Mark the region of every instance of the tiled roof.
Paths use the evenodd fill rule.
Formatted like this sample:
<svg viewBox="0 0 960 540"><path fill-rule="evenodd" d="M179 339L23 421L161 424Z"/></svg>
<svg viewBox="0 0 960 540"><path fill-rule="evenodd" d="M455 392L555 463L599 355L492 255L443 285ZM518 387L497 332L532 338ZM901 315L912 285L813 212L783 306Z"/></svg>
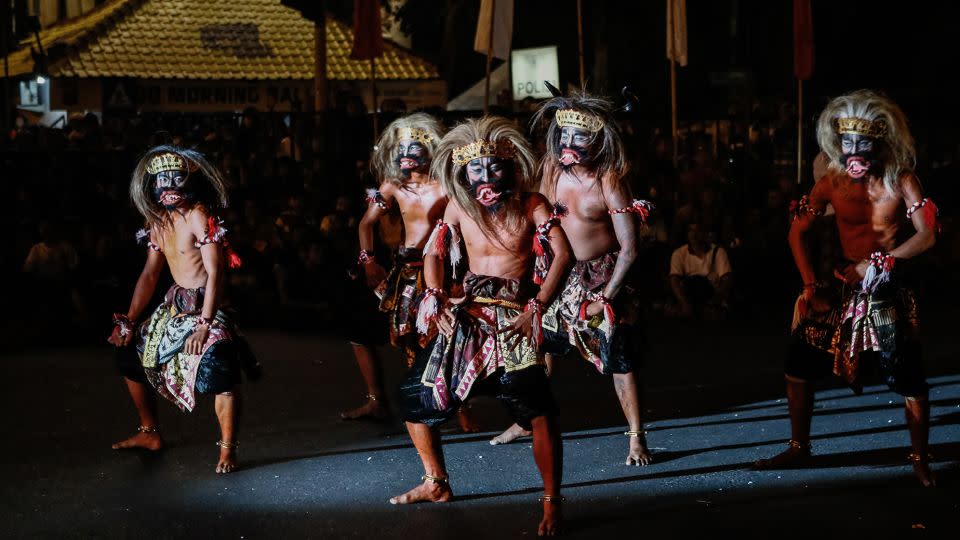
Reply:
<svg viewBox="0 0 960 540"><path fill-rule="evenodd" d="M278 0L111 0L88 14L41 31L41 40L50 57L49 73L55 77L114 77L200 79L312 79L314 60L313 25L296 11L282 6ZM351 27L329 17L326 26L327 48L327 74L329 80L355 80L370 79L370 62L349 59L353 36ZM387 41L384 54L376 60L377 79L426 79L439 77L436 67ZM11 75L19 75L33 71L33 61L28 47L10 55Z"/></svg>

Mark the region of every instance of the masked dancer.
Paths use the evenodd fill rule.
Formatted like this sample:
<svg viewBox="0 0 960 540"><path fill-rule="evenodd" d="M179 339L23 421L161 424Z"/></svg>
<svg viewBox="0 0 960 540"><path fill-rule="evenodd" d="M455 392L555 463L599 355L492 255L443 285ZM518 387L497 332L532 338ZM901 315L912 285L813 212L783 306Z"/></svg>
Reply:
<svg viewBox="0 0 960 540"><path fill-rule="evenodd" d="M241 370L246 370L251 378L258 378L260 369L247 344L223 304L226 266L235 267L241 263L226 241L226 230L211 210L227 205L226 185L221 173L196 151L170 146L160 146L149 151L142 157L131 178L130 193L134 204L146 220L146 227L136 235L146 246L147 259L136 285L127 313L114 315L114 329L108 341L118 347L118 364L140 418L137 434L114 445L113 449L138 448L157 450L163 446L155 398L148 386L186 412L192 411L196 404L196 393L215 394L214 407L220 425L219 454L216 473L228 473L236 470L239 426ZM174 283L167 292L162 303L138 325L139 318L145 311L165 265L169 267Z"/></svg>
<svg viewBox="0 0 960 540"><path fill-rule="evenodd" d="M785 374L791 429L789 448L774 457L756 462L757 468L768 469L798 466L808 461L811 454L810 431L814 394L810 383L833 372L859 393L865 373L877 372L891 390L903 396L912 449L908 456L917 478L925 486L933 485L928 447L929 415L928 389L921 360L916 294L910 284L917 282L915 258L934 246L937 229L937 208L924 194L914 171L915 159L914 142L901 109L888 98L866 89L833 99L819 117L817 128L818 145L830 161L825 175L817 180L810 194L795 204L789 241L804 287L796 303L791 346L786 359ZM833 206L843 257L830 276L818 276L806 241L808 231L829 205Z"/></svg>
<svg viewBox="0 0 960 540"><path fill-rule="evenodd" d="M379 299L379 308L387 315L390 343L403 351L408 368L413 365L416 352L429 341L430 336L418 334L415 327L416 302L425 288L423 273L423 248L435 222L443 216L447 200L439 181L430 177L429 171L432 157L443 133L442 125L433 117L424 113L415 113L397 119L387 126L376 145L371 166L381 183L379 190L369 190L367 198L368 208L359 225L359 263L368 286L375 291ZM380 364L368 346L354 343L355 355L368 390L365 405L341 415L346 419L365 417L384 418L387 414ZM404 230L404 239L390 271L386 271L374 255L375 225L395 206L400 211ZM458 416L463 431L474 432L477 428L465 405Z"/></svg>
<svg viewBox="0 0 960 540"><path fill-rule="evenodd" d="M554 219L560 224L569 241L576 261L560 293L544 314L545 351L553 357L576 351L601 373L612 375L614 387L627 421L629 444L626 465L646 465L652 461L643 431L641 390L637 374L643 354L642 328L638 327L639 307L628 277L637 259L637 233L653 206L646 201L633 199L630 188L624 177L628 168L619 132L612 116L613 104L605 99L581 93L568 97L558 96L544 103L533 118L534 125L546 123L546 153L541 162L541 191L554 205ZM517 424L492 440L490 444L503 444L529 433ZM556 365L548 356L548 366Z"/></svg>
<svg viewBox="0 0 960 540"><path fill-rule="evenodd" d="M560 524L562 454L555 407L538 344L542 342L541 320L544 308L552 301L568 264L569 250L561 229L553 226L550 207L543 196L535 192L534 158L528 144L516 127L504 118L488 117L463 123L448 133L440 143L432 168L451 200L427 244L425 275L427 286L418 312L417 325L422 333L435 323L441 332L420 352L401 389L406 425L424 466L423 482L403 495L392 498L391 503L404 504L422 501L449 501L453 496L436 427L455 412L459 405L476 393L493 393L504 403L518 424L532 431L534 456L544 482L543 515L538 531L542 536L556 533ZM450 289L444 289L444 261L448 259L455 272L463 272L463 296L450 298ZM532 278L537 268L548 268L537 291Z"/></svg>

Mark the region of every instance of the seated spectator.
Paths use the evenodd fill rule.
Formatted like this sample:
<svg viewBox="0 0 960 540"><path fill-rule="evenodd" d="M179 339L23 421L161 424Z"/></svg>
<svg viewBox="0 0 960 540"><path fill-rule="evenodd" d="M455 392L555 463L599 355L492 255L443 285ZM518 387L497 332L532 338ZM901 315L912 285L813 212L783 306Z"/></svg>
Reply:
<svg viewBox="0 0 960 540"><path fill-rule="evenodd" d="M66 285L71 279L71 275L78 265L78 256L72 245L61 237L60 230L55 224L45 222L40 224L40 241L32 246L23 265L23 272L30 275L39 281L51 284Z"/></svg>
<svg viewBox="0 0 960 540"><path fill-rule="evenodd" d="M304 208L304 201L302 196L298 194L292 194L287 199L287 206L283 209L275 220L275 224L283 234L290 234L292 230L298 227L306 225L312 225L313 220Z"/></svg>
<svg viewBox="0 0 960 540"><path fill-rule="evenodd" d="M678 208L674 218L671 240L672 245L680 245L686 238L689 224L696 222L709 231L711 236L710 241L726 246L734 245L737 236L735 232L733 219L729 212L729 208L724 202L718 189L707 187L698 192L682 206Z"/></svg>
<svg viewBox="0 0 960 540"><path fill-rule="evenodd" d="M27 277L35 294L31 306L37 313L31 315L47 316L51 313L68 312L72 314L85 312L75 286L75 273L79 260L74 246L63 238L61 228L54 223L44 222L40 225L40 241L31 247L22 267L22 271Z"/></svg>
<svg viewBox="0 0 960 540"><path fill-rule="evenodd" d="M641 263L633 265L631 269L631 281L645 284L636 291L643 304L648 306L655 311L662 311L671 293L662 277L667 274L671 251L668 241L668 234L665 219L658 209L649 216L646 224L640 227L637 236L637 242L640 255L638 259Z"/></svg>
<svg viewBox="0 0 960 540"><path fill-rule="evenodd" d="M710 242L708 236L699 223L694 222L688 225L688 243L675 250L671 256L670 271L670 283L677 303L679 315L686 318L698 313L708 316L724 317L729 308L729 300L732 283L732 269L725 249Z"/></svg>

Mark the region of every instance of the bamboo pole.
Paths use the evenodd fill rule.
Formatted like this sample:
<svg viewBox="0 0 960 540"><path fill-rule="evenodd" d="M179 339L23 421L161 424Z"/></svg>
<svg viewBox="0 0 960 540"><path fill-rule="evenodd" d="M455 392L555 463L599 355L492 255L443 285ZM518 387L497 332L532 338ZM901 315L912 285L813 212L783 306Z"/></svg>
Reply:
<svg viewBox="0 0 960 540"><path fill-rule="evenodd" d="M315 22L314 27L315 56L314 69L314 109L317 113L327 110L328 94L328 86L327 75L325 17L321 21Z"/></svg>
<svg viewBox="0 0 960 540"><path fill-rule="evenodd" d="M496 0L491 0L491 5L489 23L485 79L484 106L483 108L484 115L489 114L490 82L490 77L493 52L493 41L496 6Z"/></svg>
<svg viewBox="0 0 960 540"><path fill-rule="evenodd" d="M376 59L371 57L371 85L373 109L373 140L376 141L379 134L379 122L378 105L376 81L376 69L375 65Z"/></svg>
<svg viewBox="0 0 960 540"><path fill-rule="evenodd" d="M673 1L667 5L670 12L668 15L670 22L670 46L671 52L669 60L670 64L671 106L671 130L673 142L673 163L676 168L678 162L678 121L677 106L676 73L676 58L677 54L676 43L676 27L675 12L673 8Z"/></svg>
<svg viewBox="0 0 960 540"><path fill-rule="evenodd" d="M796 172L798 185L802 182L803 136L803 80L798 78L798 114L797 137L797 168Z"/></svg>
<svg viewBox="0 0 960 540"><path fill-rule="evenodd" d="M585 78L584 55L583 27L582 10L582 0L577 0L577 16L578 38L579 77L581 88L585 88Z"/></svg>

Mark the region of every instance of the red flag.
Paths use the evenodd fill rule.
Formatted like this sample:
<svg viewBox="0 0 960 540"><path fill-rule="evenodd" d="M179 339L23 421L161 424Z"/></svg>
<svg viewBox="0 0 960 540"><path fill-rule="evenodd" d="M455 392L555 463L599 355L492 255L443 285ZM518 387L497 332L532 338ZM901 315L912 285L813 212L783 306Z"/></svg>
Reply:
<svg viewBox="0 0 960 540"><path fill-rule="evenodd" d="M794 65L794 72L796 77L801 80L809 79L813 73L814 65L814 51L813 28L811 0L794 0L793 5Z"/></svg>
<svg viewBox="0 0 960 540"><path fill-rule="evenodd" d="M354 0L353 33L354 40L350 58L357 60L373 59L380 56L384 50L380 12L380 0Z"/></svg>

